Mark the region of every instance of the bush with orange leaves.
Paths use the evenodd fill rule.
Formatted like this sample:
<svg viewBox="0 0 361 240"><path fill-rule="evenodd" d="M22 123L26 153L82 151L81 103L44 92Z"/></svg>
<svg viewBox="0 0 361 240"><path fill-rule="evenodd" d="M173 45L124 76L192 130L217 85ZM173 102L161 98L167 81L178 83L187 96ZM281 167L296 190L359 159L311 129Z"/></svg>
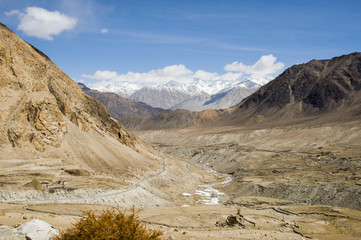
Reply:
<svg viewBox="0 0 361 240"><path fill-rule="evenodd" d="M158 240L162 233L160 230L147 230L144 224L141 223L136 216L133 209L131 214L127 215L118 208L113 208L105 211L101 214L97 216L91 211L87 213L86 217L80 220L72 227L60 233L60 235L55 237L54 240L125 240L137 239L141 240Z"/></svg>

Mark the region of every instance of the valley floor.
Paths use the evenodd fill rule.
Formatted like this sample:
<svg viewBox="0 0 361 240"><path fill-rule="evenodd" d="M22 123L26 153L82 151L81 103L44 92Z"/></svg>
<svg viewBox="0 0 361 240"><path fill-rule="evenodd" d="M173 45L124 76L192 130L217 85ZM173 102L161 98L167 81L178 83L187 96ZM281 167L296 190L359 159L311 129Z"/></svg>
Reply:
<svg viewBox="0 0 361 240"><path fill-rule="evenodd" d="M133 205L141 221L164 231L163 239L361 239L361 174L361 126L358 121L345 124L309 127L302 126L264 129L219 128L215 129L192 129L137 132L139 136L152 145L160 152L164 162L158 169L141 178L128 181L105 177L71 176L48 171L46 176L38 175L40 172L33 168L33 176L8 172L2 174L0 212L0 225L15 225L24 223L34 218L41 219L60 229L65 229L82 216L89 210L100 212L110 206L117 206L129 210ZM11 185L24 185L35 177L44 182L52 172L55 180L61 177L67 181L65 188L74 188L73 190L55 189L53 194L22 194L14 191ZM23 187L24 192L45 192L48 190L30 190Z"/></svg>

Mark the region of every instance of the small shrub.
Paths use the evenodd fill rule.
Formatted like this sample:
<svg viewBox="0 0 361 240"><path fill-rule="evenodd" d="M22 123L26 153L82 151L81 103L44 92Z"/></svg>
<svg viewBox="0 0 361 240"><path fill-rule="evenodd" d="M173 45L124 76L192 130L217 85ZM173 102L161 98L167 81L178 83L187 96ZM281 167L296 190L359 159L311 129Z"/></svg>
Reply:
<svg viewBox="0 0 361 240"><path fill-rule="evenodd" d="M34 179L32 181L25 184L24 187L31 188L37 190L44 190L44 188L40 183L38 180Z"/></svg>
<svg viewBox="0 0 361 240"><path fill-rule="evenodd" d="M79 169L66 169L68 170L63 170L67 173L74 176L89 176L89 172L85 170Z"/></svg>
<svg viewBox="0 0 361 240"><path fill-rule="evenodd" d="M61 232L59 236L55 237L54 240L124 240L157 240L163 234L158 230L147 230L144 224L141 223L135 215L133 208L131 214L127 215L118 208L113 208L105 211L101 214L97 216L91 211L87 213L86 217L75 223L73 227Z"/></svg>

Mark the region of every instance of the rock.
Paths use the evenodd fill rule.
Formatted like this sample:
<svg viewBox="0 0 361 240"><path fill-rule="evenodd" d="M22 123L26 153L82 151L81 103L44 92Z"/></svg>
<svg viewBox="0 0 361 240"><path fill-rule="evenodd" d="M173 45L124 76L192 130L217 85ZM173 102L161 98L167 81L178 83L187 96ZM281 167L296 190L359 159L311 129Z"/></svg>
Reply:
<svg viewBox="0 0 361 240"><path fill-rule="evenodd" d="M35 219L22 225L14 232L17 233L24 234L26 237L26 239L35 240L48 240L52 238L54 236L59 234L59 231L57 230L52 226L46 222L45 222L41 220Z"/></svg>
<svg viewBox="0 0 361 240"><path fill-rule="evenodd" d="M24 240L26 239L24 234L20 233L15 233L12 228L11 228L8 226L0 226L0 240Z"/></svg>

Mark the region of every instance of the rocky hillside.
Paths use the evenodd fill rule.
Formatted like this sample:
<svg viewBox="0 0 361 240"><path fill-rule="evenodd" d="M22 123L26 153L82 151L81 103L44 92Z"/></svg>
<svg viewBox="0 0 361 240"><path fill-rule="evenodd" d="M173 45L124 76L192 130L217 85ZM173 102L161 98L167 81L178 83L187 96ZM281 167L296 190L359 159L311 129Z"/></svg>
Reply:
<svg viewBox="0 0 361 240"><path fill-rule="evenodd" d="M275 79L262 87L258 90L243 100L239 104L229 108L226 114L220 114L212 118L217 125L249 124L281 121L288 122L296 120L300 118L308 118L323 117L329 120L329 114L337 115L339 119L348 116L353 117L361 114L361 53L354 53L342 56L327 60L313 60L305 64L294 65L286 70ZM197 118L198 113L185 112L185 116L179 114L179 112L170 112L161 116L154 116L137 125L137 129L152 129L165 128L170 126L167 122L182 122L181 126L174 124L174 128L190 126L200 121L185 121L177 120L174 118L185 119L183 118L193 119ZM157 118L161 118L161 121L153 121Z"/></svg>
<svg viewBox="0 0 361 240"><path fill-rule="evenodd" d="M0 107L1 111L0 120L0 164L5 164L12 159L35 159L39 158L60 159L65 164L69 164L96 172L111 172L116 173L127 172L128 167L144 169L155 163L149 156L153 156L149 149L119 123L110 117L105 106L101 103L85 94L78 85L63 72L43 53L21 39L4 25L0 25Z"/></svg>
<svg viewBox="0 0 361 240"><path fill-rule="evenodd" d="M164 109L151 107L151 106L141 102L135 102L123 97L122 97L115 93L107 92L102 92L95 90L90 89L83 84L79 82L78 84L86 94L94 98L104 104L107 108L109 112L110 116L121 122L124 118L132 116L136 116L145 117L156 115L161 113L165 111Z"/></svg>
<svg viewBox="0 0 361 240"><path fill-rule="evenodd" d="M221 118L223 118L229 115L228 110L221 109L221 110L208 109L200 112L192 112L187 110L179 109L178 110L170 111L150 117L146 118L136 117L131 117L124 119L124 123L128 128L136 130L164 129L177 128L182 128L195 125L205 125L209 123L212 123Z"/></svg>
<svg viewBox="0 0 361 240"><path fill-rule="evenodd" d="M283 118L291 118L325 113L336 112L342 113L349 112L360 115L361 105L361 53L353 53L351 54L342 56L327 60L313 60L305 64L295 65L286 70L274 80L260 88L258 91L251 95L236 106L236 109L231 118L238 121L246 120L256 116L266 117L270 119Z"/></svg>

